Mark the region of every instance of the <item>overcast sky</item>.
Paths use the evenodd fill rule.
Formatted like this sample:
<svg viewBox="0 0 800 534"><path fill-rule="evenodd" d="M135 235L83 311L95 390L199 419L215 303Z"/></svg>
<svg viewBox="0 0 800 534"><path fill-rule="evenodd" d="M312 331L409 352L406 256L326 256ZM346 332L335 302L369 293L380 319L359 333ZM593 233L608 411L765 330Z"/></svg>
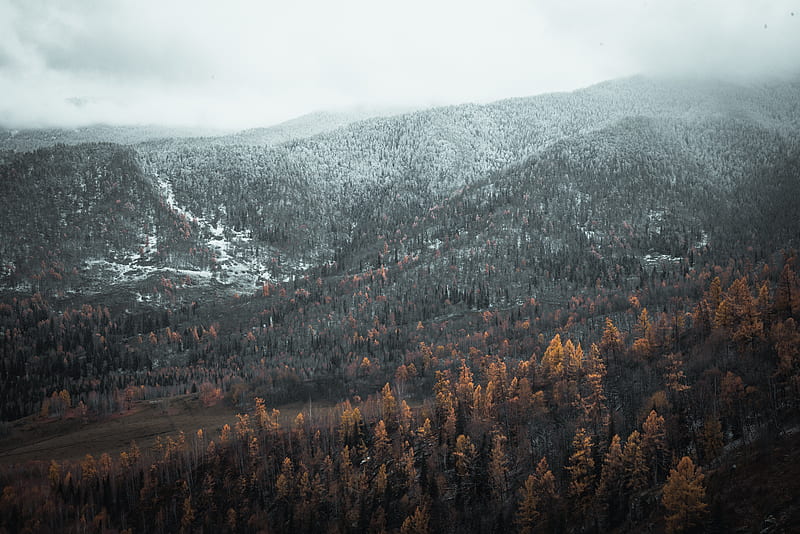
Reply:
<svg viewBox="0 0 800 534"><path fill-rule="evenodd" d="M421 106L493 100L582 87L603 80L636 74L707 75L747 81L796 75L800 66L800 0L391 0L171 1L127 0L0 0L0 124L8 126L72 126L90 123L196 125L235 128L268 125L313 111L368 106Z"/></svg>

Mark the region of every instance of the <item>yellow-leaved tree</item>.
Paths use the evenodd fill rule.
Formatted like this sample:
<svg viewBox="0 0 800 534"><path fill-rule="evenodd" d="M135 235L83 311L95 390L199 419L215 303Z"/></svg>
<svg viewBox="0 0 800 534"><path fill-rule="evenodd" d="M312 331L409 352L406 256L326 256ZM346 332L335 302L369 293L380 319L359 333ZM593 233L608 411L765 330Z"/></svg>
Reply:
<svg viewBox="0 0 800 534"><path fill-rule="evenodd" d="M675 469L671 469L666 483L663 488L662 503L667 510L666 523L666 532L671 533L684 532L700 524L707 510L707 505L705 501L706 491L703 483L704 477L700 468L695 466L689 457L684 456L680 461Z"/></svg>

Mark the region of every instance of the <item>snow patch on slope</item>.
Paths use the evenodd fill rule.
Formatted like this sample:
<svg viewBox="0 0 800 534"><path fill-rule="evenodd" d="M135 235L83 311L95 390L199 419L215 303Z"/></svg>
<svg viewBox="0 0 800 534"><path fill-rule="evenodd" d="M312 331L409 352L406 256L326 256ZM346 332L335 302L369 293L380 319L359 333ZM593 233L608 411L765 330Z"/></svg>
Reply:
<svg viewBox="0 0 800 534"><path fill-rule="evenodd" d="M187 209L177 204L172 186L165 176L155 175L156 183L166 205L174 212L197 225L202 235L208 235L207 246L213 252L216 268L213 273L206 271L195 271L196 275L202 278L210 278L217 274L219 281L236 289L252 290L261 282L274 279L272 272L260 258L244 258L237 254L237 249L244 248L252 239L248 231L237 231L224 225L222 221L226 217L225 206L219 206L223 216L214 226L202 216L196 216Z"/></svg>

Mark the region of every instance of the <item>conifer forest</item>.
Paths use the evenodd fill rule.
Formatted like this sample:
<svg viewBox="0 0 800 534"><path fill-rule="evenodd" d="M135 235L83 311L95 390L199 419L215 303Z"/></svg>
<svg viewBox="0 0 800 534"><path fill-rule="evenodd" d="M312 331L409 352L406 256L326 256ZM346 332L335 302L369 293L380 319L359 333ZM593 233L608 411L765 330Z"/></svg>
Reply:
<svg viewBox="0 0 800 534"><path fill-rule="evenodd" d="M374 116L316 114L286 125L221 135L194 136L155 127L0 130L0 533L411 533L792 532L800 523L800 122L800 81L745 84L636 76L604 82L575 91Z"/></svg>

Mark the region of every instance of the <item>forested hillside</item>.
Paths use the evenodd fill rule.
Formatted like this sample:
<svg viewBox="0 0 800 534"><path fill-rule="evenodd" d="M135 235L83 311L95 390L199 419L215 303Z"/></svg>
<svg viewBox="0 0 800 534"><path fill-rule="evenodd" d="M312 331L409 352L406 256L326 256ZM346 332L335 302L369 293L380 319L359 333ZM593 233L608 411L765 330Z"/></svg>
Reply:
<svg viewBox="0 0 800 534"><path fill-rule="evenodd" d="M797 477L782 476L741 514L727 512L737 501L726 480L761 484L753 459L783 450L787 465L796 455L797 406L800 399L800 291L796 253L800 230L800 84L788 83L755 87L635 78L600 84L581 91L373 118L274 145L247 144L248 136L53 146L2 155L0 348L0 487L0 528L8 531L463 532L731 531L789 527L799 520ZM222 428L182 428L143 450L135 445L78 461L56 455L22 465L2 461L28 429L72 419L83 428L111 418L126 419L142 405L180 397L211 405L224 402L241 414ZM303 406L287 418L271 408L290 403Z"/></svg>

